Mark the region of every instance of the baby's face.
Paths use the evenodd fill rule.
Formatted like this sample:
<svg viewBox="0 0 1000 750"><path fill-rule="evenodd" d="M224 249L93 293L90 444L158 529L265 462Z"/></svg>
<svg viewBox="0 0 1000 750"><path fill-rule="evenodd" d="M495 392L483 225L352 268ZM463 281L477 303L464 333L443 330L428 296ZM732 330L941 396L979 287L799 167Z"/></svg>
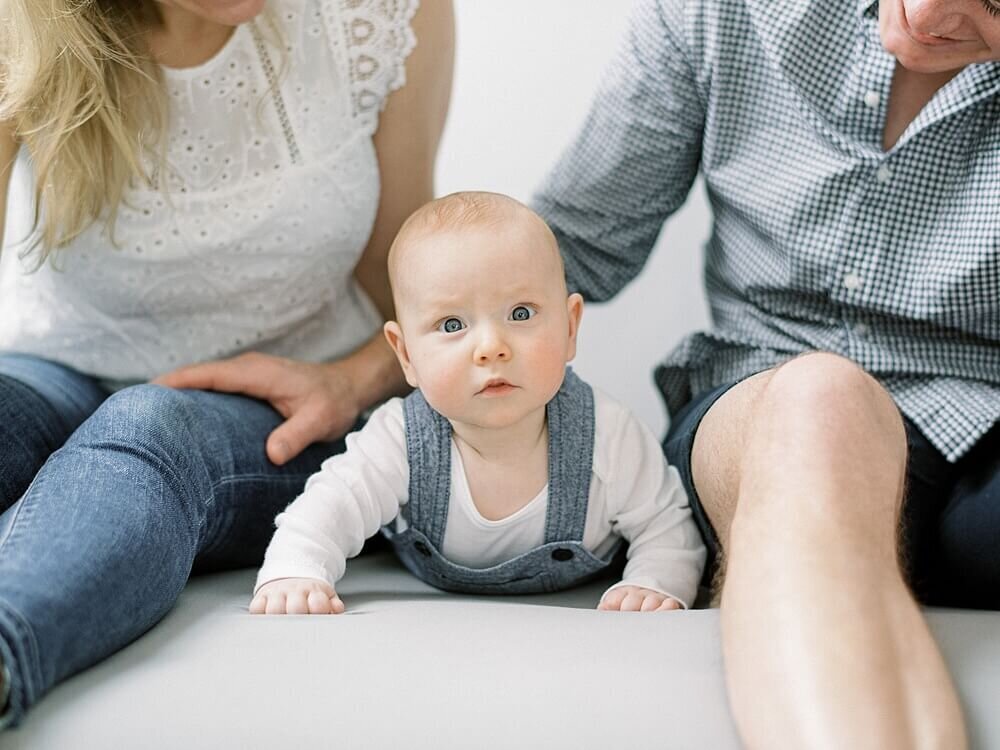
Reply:
<svg viewBox="0 0 1000 750"><path fill-rule="evenodd" d="M575 337L583 302L578 295L568 296L554 240L540 223L513 220L501 227L476 227L428 233L403 250L394 275L398 321L402 334L401 344L394 344L410 385L419 387L430 405L450 420L487 428L510 426L543 406L556 394L562 382L566 363L575 355Z"/></svg>

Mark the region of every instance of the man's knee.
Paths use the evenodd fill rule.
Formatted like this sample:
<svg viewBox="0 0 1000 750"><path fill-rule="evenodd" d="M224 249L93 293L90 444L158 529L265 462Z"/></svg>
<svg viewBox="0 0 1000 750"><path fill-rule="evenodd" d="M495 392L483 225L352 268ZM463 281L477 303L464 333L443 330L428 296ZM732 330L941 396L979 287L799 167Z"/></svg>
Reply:
<svg viewBox="0 0 1000 750"><path fill-rule="evenodd" d="M777 368L767 383L755 408L752 423L753 440L784 439L791 441L808 440L808 447L822 457L827 450L832 461L847 448L859 449L868 443L880 453L879 458L902 470L906 453L906 436L900 413L888 392L871 376L855 363L836 354L814 353L798 357Z"/></svg>
<svg viewBox="0 0 1000 750"><path fill-rule="evenodd" d="M906 434L900 414L888 393L855 363L835 355L814 354L796 358L776 370L764 389L751 421L740 484L737 514L731 532L735 536L744 528L766 524L776 538L836 530L838 544L876 551L890 559L895 556L906 463Z"/></svg>
<svg viewBox="0 0 1000 750"><path fill-rule="evenodd" d="M860 515L877 515L880 536L891 532L897 521L906 457L906 438L901 418L889 394L855 363L837 355L818 353L800 356L735 388L704 418L693 462L697 491L724 548L728 547L735 517L754 524L764 518L780 536L782 525L807 516L838 519L850 526ZM710 465L725 460L726 466Z"/></svg>

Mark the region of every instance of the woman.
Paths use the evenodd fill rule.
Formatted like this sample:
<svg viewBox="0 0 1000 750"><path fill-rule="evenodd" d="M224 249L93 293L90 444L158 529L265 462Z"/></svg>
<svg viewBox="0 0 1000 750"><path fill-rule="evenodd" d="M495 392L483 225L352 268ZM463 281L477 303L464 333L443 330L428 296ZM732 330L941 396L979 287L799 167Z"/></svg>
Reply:
<svg viewBox="0 0 1000 750"><path fill-rule="evenodd" d="M172 607L190 572L257 564L272 532L272 518L339 444L309 444L339 439L368 407L403 388L403 380L378 328L392 310L384 262L389 244L403 218L432 196L434 159L448 104L453 46L452 8L445 0L383 2L292 0L266 5L264 0L11 0L4 5L0 107L1 198L33 181L36 213L12 227L19 245L4 252L0 308L0 506L0 696L4 725L16 724L51 685L122 647L157 622Z"/></svg>

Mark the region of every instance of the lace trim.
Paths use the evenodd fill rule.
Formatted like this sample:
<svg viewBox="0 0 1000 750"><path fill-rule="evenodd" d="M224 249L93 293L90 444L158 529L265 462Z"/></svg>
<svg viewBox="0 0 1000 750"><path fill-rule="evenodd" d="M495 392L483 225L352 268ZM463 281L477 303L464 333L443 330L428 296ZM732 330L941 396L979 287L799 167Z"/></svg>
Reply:
<svg viewBox="0 0 1000 750"><path fill-rule="evenodd" d="M364 123L369 132L374 132L379 114L384 108L388 94L406 84L405 61L418 42L410 25L419 5L419 0L337 0L340 12L337 21L326 15L332 38L344 44L350 83L353 115Z"/></svg>
<svg viewBox="0 0 1000 750"><path fill-rule="evenodd" d="M301 164L301 156L284 100L279 87L278 76L262 35L255 23L251 27L253 40L273 99L278 120L288 147L291 164Z"/></svg>

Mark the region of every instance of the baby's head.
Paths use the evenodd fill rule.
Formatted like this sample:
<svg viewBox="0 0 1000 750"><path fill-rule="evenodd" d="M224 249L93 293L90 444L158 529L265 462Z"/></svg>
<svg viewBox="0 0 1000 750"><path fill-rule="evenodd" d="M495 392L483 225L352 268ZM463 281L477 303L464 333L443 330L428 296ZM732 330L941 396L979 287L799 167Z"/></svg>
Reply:
<svg viewBox="0 0 1000 750"><path fill-rule="evenodd" d="M507 196L484 192L464 192L442 197L418 209L402 226L390 250L388 263L397 320L385 323L385 335L395 351L410 385L419 388L430 405L449 419L483 427L499 427L511 425L547 403L561 387L566 363L575 356L577 330L582 311L582 297L568 294L556 239L545 223L526 206Z"/></svg>

